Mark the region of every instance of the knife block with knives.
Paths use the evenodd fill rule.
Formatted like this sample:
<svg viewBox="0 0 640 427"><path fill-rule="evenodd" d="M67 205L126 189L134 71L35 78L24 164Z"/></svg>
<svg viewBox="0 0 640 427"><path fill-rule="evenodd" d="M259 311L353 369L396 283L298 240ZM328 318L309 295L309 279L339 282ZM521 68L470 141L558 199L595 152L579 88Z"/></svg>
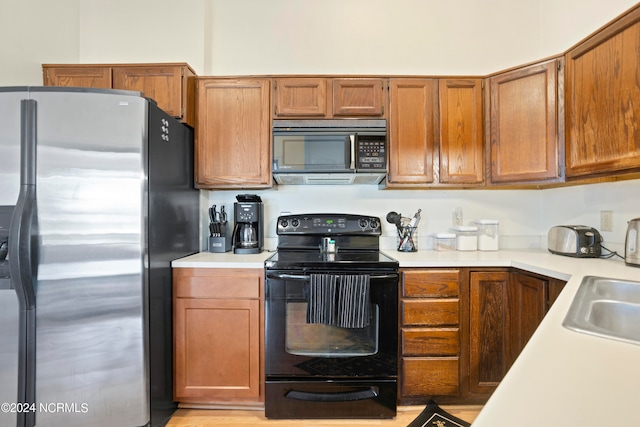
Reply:
<svg viewBox="0 0 640 427"><path fill-rule="evenodd" d="M210 235L209 238L209 252L214 252L221 253L230 251L232 248L232 237L229 228L225 206L222 205L219 212L216 205L212 205L209 209L209 217L210 221L209 226Z"/></svg>

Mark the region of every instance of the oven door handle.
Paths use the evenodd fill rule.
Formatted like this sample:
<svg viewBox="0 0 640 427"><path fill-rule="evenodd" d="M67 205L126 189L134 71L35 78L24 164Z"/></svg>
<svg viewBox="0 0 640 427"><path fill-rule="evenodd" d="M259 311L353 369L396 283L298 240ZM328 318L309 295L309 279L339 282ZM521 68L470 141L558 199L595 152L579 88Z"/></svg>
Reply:
<svg viewBox="0 0 640 427"><path fill-rule="evenodd" d="M309 280L311 276L309 275L300 275L281 273L275 273L267 272L266 276L267 278L287 280ZM391 273L393 274L374 275L370 275L370 279L383 279L396 278L398 273Z"/></svg>
<svg viewBox="0 0 640 427"><path fill-rule="evenodd" d="M376 398L379 394L377 387L370 387L363 390L347 392L331 393L310 392L295 390L288 391L285 395L286 398L305 401L326 402L336 402L355 401Z"/></svg>

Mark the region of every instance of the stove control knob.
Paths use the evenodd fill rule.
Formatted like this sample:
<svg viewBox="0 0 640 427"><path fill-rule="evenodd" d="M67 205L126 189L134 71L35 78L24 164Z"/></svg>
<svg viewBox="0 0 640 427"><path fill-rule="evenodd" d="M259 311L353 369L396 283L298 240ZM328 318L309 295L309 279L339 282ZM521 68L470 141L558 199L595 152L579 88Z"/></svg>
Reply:
<svg viewBox="0 0 640 427"><path fill-rule="evenodd" d="M288 220L284 219L283 218L280 222L280 227L283 228L287 228L289 224Z"/></svg>
<svg viewBox="0 0 640 427"><path fill-rule="evenodd" d="M292 227L296 228L300 225L300 221L298 219L294 218L291 222Z"/></svg>
<svg viewBox="0 0 640 427"><path fill-rule="evenodd" d="M379 227L379 222L375 219L371 219L370 222L370 227L375 230L376 229Z"/></svg>
<svg viewBox="0 0 640 427"><path fill-rule="evenodd" d="M369 224L368 220L364 219L360 219L359 221L359 225L362 229L366 229L367 228Z"/></svg>

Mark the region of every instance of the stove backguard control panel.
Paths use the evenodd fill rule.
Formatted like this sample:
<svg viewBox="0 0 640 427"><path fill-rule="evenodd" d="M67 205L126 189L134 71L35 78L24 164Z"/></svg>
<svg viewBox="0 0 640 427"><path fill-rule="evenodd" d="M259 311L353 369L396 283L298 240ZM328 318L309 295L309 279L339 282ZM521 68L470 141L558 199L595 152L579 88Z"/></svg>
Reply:
<svg viewBox="0 0 640 427"><path fill-rule="evenodd" d="M381 233L381 223L379 218L369 216L345 214L302 214L300 215L286 215L278 217L277 228L277 235L284 235L307 234L321 234L326 235L330 234L375 235L379 236Z"/></svg>

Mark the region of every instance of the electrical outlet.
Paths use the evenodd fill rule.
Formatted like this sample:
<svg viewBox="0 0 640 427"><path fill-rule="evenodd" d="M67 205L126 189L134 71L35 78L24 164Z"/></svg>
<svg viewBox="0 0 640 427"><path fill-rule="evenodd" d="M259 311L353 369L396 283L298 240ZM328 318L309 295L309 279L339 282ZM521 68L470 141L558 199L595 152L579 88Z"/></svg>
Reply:
<svg viewBox="0 0 640 427"><path fill-rule="evenodd" d="M603 231L613 231L613 212L609 210L605 211L601 211L600 214L600 230Z"/></svg>
<svg viewBox="0 0 640 427"><path fill-rule="evenodd" d="M463 224L463 214L462 209L461 207L457 207L454 211L452 215L452 220L453 226L462 226Z"/></svg>

